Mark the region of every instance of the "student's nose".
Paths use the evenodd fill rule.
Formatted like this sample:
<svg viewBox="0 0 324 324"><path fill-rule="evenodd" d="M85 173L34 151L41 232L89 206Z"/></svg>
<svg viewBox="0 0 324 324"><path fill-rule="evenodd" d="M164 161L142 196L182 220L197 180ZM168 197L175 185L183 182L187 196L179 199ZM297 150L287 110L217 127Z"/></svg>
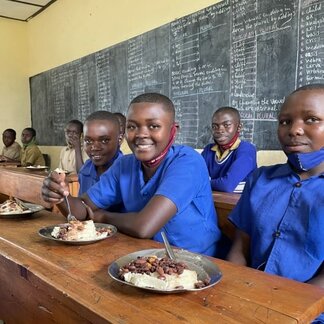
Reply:
<svg viewBox="0 0 324 324"><path fill-rule="evenodd" d="M147 137L148 135L148 128L146 127L140 127L137 129L136 136L136 137L141 138Z"/></svg>
<svg viewBox="0 0 324 324"><path fill-rule="evenodd" d="M290 136L296 136L300 135L299 136L304 134L304 130L302 126L302 123L297 121L298 122L292 122L289 131Z"/></svg>

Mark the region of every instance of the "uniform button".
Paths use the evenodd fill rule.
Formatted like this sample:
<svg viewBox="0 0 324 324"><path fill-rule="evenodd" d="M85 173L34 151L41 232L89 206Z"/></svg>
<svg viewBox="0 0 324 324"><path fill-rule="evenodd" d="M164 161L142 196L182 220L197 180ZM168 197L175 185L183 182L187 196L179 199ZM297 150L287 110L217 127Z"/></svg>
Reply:
<svg viewBox="0 0 324 324"><path fill-rule="evenodd" d="M273 233L273 237L275 238L279 238L281 234L280 231L276 231Z"/></svg>
<svg viewBox="0 0 324 324"><path fill-rule="evenodd" d="M302 185L302 183L301 182L297 182L295 185L295 187L301 187Z"/></svg>

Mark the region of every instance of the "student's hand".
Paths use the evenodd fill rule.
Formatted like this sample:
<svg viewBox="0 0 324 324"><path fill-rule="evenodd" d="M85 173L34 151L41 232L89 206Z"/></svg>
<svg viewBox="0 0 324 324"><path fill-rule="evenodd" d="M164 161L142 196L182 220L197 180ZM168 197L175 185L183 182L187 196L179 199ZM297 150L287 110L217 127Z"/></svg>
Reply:
<svg viewBox="0 0 324 324"><path fill-rule="evenodd" d="M81 137L75 134L75 135L72 136L69 140L70 144L76 149L80 149L81 151Z"/></svg>
<svg viewBox="0 0 324 324"><path fill-rule="evenodd" d="M44 181L43 183L42 190L42 195L43 199L47 202L52 202L50 203L58 204L62 202L65 196L69 195L69 188L67 184L65 182L65 173L58 173L54 171L52 171Z"/></svg>

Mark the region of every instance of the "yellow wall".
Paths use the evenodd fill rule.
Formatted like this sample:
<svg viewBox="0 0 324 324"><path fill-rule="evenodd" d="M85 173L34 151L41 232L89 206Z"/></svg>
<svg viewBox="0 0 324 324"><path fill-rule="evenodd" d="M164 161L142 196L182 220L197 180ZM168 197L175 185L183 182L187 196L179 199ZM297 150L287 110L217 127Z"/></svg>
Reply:
<svg viewBox="0 0 324 324"><path fill-rule="evenodd" d="M23 128L29 127L31 122L30 117L30 104L29 89L27 43L27 28L26 23L0 18L0 99L0 110L1 114L0 123L0 135L7 128L14 128L17 132L17 137L20 141L20 135ZM1 149L3 144L1 139L0 144Z"/></svg>
<svg viewBox="0 0 324 324"><path fill-rule="evenodd" d="M218 0L118 0L59 0L52 5L43 13L28 22L28 27L30 58L29 71L31 76L107 47L148 31L186 15L218 2Z"/></svg>

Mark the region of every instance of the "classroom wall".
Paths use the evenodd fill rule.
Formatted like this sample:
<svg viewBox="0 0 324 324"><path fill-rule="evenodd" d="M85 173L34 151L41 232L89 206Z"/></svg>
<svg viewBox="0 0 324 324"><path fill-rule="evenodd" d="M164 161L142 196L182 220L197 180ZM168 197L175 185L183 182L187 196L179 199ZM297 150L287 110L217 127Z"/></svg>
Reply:
<svg viewBox="0 0 324 324"><path fill-rule="evenodd" d="M7 128L14 128L17 133L17 137L20 142L20 135L23 128L30 126L30 104L28 72L28 42L27 27L25 23L7 19L0 18L0 38L1 42L0 47L0 109L1 114L0 123L0 135ZM2 150L3 144L0 140L0 147Z"/></svg>
<svg viewBox="0 0 324 324"><path fill-rule="evenodd" d="M161 1L143 0L134 1L130 0L82 0L82 5L74 0L55 1L45 12L27 22L29 39L28 45L30 58L29 63L29 75L31 76L110 46L158 27L171 21L219 2L219 0L165 0ZM50 155L52 168L58 165L58 154L60 147L41 147L42 151Z"/></svg>
<svg viewBox="0 0 324 324"><path fill-rule="evenodd" d="M0 106L2 114L0 121L0 128L1 132L8 127L16 128L20 143L20 134L23 128L29 126L31 122L29 90L29 77L60 65L110 46L170 22L176 19L204 8L221 1L217 0L165 0L161 1L143 0L134 1L130 0L84 0L80 1L72 0L59 0L39 15L27 22L21 22L0 18L0 87L1 101ZM41 147L42 152L50 155L52 169L57 166L61 147L46 147ZM269 162L271 159L271 152L269 152ZM43 120L46 122L46 115Z"/></svg>

